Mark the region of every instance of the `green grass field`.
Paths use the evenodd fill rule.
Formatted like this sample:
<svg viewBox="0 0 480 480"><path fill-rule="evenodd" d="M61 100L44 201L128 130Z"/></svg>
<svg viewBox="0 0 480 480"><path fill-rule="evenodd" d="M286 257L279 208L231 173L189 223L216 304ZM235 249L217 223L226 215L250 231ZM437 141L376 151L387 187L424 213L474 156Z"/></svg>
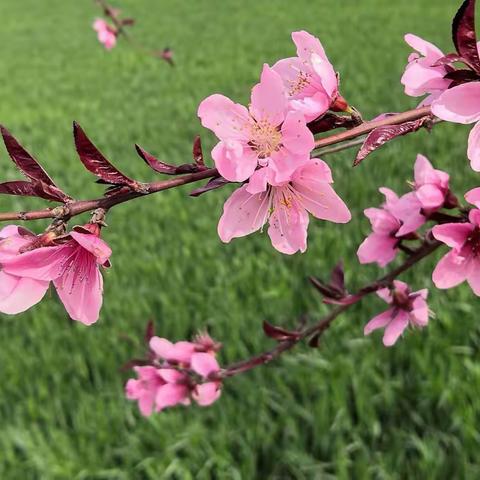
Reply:
<svg viewBox="0 0 480 480"><path fill-rule="evenodd" d="M193 200L187 194L191 188L178 189L118 207L109 216L105 238L113 246L112 269L106 275L105 301L100 322L89 328L70 322L54 293L40 305L18 317L0 316L0 476L1 480L252 479L474 479L480 477L479 397L480 387L478 300L466 286L447 291L431 290L430 306L437 314L425 331L407 334L393 349L384 349L379 333L364 339L362 327L384 304L373 297L338 320L317 351L301 347L274 364L228 381L221 400L210 408L173 409L145 420L122 394L127 375L118 371L123 362L142 353L141 339L147 319L155 319L158 335L181 340L207 325L212 335L223 342L222 363L241 359L272 345L261 333L262 319L290 326L305 311L317 319L327 310L306 280L308 275L324 275L343 256L351 290L382 273L375 266L359 268L354 252L370 228L361 211L380 202L377 187L385 185L404 192L417 152L425 153L437 167L451 171L453 189L460 195L480 182L466 161L467 126L438 125L431 134L421 132L388 145L355 170L350 168L353 151L327 157L334 170L336 188L351 207L354 219L347 227L311 221L308 252L288 258L273 250L265 233L222 245L215 231L228 188ZM71 122L76 119L108 157L128 173L143 181L154 177L132 150L135 142L173 164L189 161L193 136L200 132L207 151L213 144L213 137L201 128L195 112L200 100L217 91L247 103L251 86L257 82L262 63L294 54L289 32L303 28L320 37L334 65L342 73L342 94L367 117L415 107L417 100L404 96L400 80L409 50L402 35L412 31L451 51L449 23L460 1L312 0L199 0L194 2L167 0L119 0L117 4L138 21L133 33L143 42L159 49L168 44L176 51L177 68L138 53L123 42L109 54L99 46L90 25L97 12L91 1L39 0L1 0L0 5L0 120L42 161L59 184L75 197L90 198L102 192L76 158L71 139ZM434 259L429 259L404 278L417 288L430 287ZM1 210L22 209L44 203L1 197ZM18 178L3 147L0 152L2 180ZM28 224L40 232L46 223Z"/></svg>

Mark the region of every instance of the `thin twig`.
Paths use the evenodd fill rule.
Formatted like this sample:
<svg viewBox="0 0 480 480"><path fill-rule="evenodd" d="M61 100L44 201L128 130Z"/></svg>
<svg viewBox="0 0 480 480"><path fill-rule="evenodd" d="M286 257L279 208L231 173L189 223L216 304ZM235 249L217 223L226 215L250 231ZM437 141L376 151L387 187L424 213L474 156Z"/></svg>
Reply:
<svg viewBox="0 0 480 480"><path fill-rule="evenodd" d="M354 294L348 297L353 299L350 303L338 306L320 320L311 326L306 328L297 335L291 338L279 342L276 347L246 360L241 361L228 366L220 373L220 377L230 377L268 363L277 358L285 352L290 350L298 344L306 339L316 336L321 337L337 317L368 295L388 286L401 274L409 269L420 261L434 252L442 243L435 240L425 240L421 247L411 255L398 267L394 269L386 275L367 285L361 288Z"/></svg>

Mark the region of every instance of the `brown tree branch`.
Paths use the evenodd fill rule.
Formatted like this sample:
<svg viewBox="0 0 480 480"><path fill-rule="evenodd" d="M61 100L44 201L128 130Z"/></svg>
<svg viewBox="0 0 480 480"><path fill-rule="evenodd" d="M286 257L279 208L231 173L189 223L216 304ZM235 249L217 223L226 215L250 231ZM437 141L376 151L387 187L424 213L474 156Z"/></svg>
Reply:
<svg viewBox="0 0 480 480"><path fill-rule="evenodd" d="M337 317L344 312L357 303L366 296L390 285L398 276L412 267L424 258L428 256L438 249L442 243L436 240L427 239L421 246L400 265L384 276L361 288L354 294L347 297L352 299L350 303L343 305L339 305L319 321L309 327L304 328L299 334L293 337L279 342L275 348L257 355L251 358L233 364L223 369L219 376L222 378L234 376L252 369L258 366L269 363L294 347L301 342L315 336L321 337Z"/></svg>
<svg viewBox="0 0 480 480"><path fill-rule="evenodd" d="M201 172L183 175L174 179L154 182L146 184L146 193L130 191L106 197L88 200L73 201L63 206L32 211L0 213L0 221L26 221L53 218L62 218L66 220L86 212L92 211L98 208L109 209L116 205L141 197L201 180L218 176L218 169L212 168ZM430 113L429 106L393 115L381 120L366 122L361 125L350 130L325 137L316 141L316 148L337 144L361 137L379 126L394 125L422 117ZM326 155L359 145L357 142L349 142L338 147L317 152Z"/></svg>

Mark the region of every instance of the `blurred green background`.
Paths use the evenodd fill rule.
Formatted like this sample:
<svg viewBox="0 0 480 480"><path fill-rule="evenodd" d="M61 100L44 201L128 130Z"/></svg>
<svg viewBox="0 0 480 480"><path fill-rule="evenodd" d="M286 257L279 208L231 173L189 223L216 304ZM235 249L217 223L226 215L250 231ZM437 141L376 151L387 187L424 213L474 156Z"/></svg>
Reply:
<svg viewBox="0 0 480 480"><path fill-rule="evenodd" d="M110 213L105 237L114 249L113 268L106 275L105 301L100 321L90 328L70 322L55 294L25 314L15 317L0 316L0 479L331 479L480 478L479 392L480 386L478 300L467 287L431 292L430 306L437 314L425 331L410 332L392 349L383 348L380 333L364 339L362 326L385 305L374 297L345 314L324 338L319 351L302 347L269 366L228 381L221 400L210 408L178 408L144 419L122 393L127 375L118 371L123 362L142 353L141 339L146 321L154 318L159 335L180 340L207 326L213 336L223 342L222 363L238 360L272 345L261 333L262 319L289 326L306 311L316 320L327 310L306 280L307 275L326 275L339 258L345 258L348 285L353 289L382 273L374 266L360 268L354 252L370 228L362 209L380 203L379 185L406 191L416 153L425 153L437 167L451 171L453 190L460 195L480 182L468 165L465 152L468 128L458 125L438 125L431 134L422 132L389 144L354 171L351 167L353 151L328 156L338 191L350 206L355 219L345 227L311 220L307 253L286 257L273 250L265 233L222 245L215 231L229 188L195 199L186 196L192 187L178 189L118 207ZM196 0L120 0L115 4L138 21L131 33L152 48L173 47L177 67L140 54L123 41L110 53L98 44L90 23L99 12L90 0L1 0L0 5L0 120L40 159L60 185L80 199L98 196L102 190L76 159L71 138L71 121L76 119L108 157L125 171L143 181L154 177L132 150L135 142L163 159L176 163L190 162L192 138L200 132L208 152L215 139L201 127L195 113L200 100L217 91L243 103L248 101L250 87L257 82L262 63L295 54L289 32L303 28L320 37L342 79L342 94L367 117L415 107L417 100L404 96L400 80L409 50L402 38L405 32L415 32L451 52L450 21L461 2L450 0L389 1L385 0ZM416 288L431 287L431 273L435 259L428 259L413 273L403 276ZM1 210L43 206L42 202L1 197ZM2 180L19 178L2 147L0 154ZM28 224L39 233L46 223Z"/></svg>

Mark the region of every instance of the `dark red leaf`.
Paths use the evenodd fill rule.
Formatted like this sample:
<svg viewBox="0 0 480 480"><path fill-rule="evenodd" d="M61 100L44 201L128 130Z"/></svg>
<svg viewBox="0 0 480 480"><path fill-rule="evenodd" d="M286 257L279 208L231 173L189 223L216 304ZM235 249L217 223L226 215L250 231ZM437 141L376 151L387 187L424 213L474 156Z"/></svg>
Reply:
<svg viewBox="0 0 480 480"><path fill-rule="evenodd" d="M307 124L308 127L313 134L325 132L338 128L353 128L361 123L359 117L347 115L338 115L334 113L329 112L319 118Z"/></svg>
<svg viewBox="0 0 480 480"><path fill-rule="evenodd" d="M427 125L431 120L431 116L426 116L417 120L403 123L398 125L391 125L380 127L375 129L368 135L356 157L354 163L354 167L359 164L371 153L389 141L401 136L414 132Z"/></svg>
<svg viewBox="0 0 480 480"><path fill-rule="evenodd" d="M312 284L324 297L329 298L335 298L343 296L343 291L340 291L331 285L323 282L319 279L312 276L308 278Z"/></svg>
<svg viewBox="0 0 480 480"><path fill-rule="evenodd" d="M12 182L7 182L0 184L0 194L14 195L23 196L37 196L37 194L34 190L32 183L27 181L10 181Z"/></svg>
<svg viewBox="0 0 480 480"><path fill-rule="evenodd" d="M194 140L192 154L193 152L193 158L195 165L199 166L200 167L205 167L203 152L202 148L201 139L199 135L197 135Z"/></svg>
<svg viewBox="0 0 480 480"><path fill-rule="evenodd" d="M264 333L269 337L278 341L281 341L293 339L299 339L300 333L296 331L289 331L280 327L273 325L266 321L263 321L263 327Z"/></svg>
<svg viewBox="0 0 480 480"><path fill-rule="evenodd" d="M26 177L32 180L37 180L49 185L55 186L53 181L35 159L24 149L7 129L2 126L0 126L5 145L12 160Z"/></svg>
<svg viewBox="0 0 480 480"><path fill-rule="evenodd" d="M141 147L136 144L135 147L138 154L145 162L147 165L155 171L162 174L173 175L177 174L177 167L174 165L168 164L159 160Z"/></svg>
<svg viewBox="0 0 480 480"><path fill-rule="evenodd" d="M89 171L106 183L115 185L128 186L135 191L144 191L145 187L141 184L131 179L125 175L110 163L96 147L87 136L81 127L75 121L73 127L75 144L80 160Z"/></svg>
<svg viewBox="0 0 480 480"><path fill-rule="evenodd" d="M232 183L224 178L220 176L221 177L216 177L211 179L202 187L197 188L190 193L190 196L197 197L205 193L222 187L230 183Z"/></svg>
<svg viewBox="0 0 480 480"><path fill-rule="evenodd" d="M454 18L452 26L452 33L453 41L459 55L465 59L477 72L480 71L480 60L477 45L477 41L475 25L475 6L476 0L465 0Z"/></svg>
<svg viewBox="0 0 480 480"><path fill-rule="evenodd" d="M145 366L150 364L150 360L140 359L132 359L121 366L120 371L124 372L133 369L133 367L140 366Z"/></svg>
<svg viewBox="0 0 480 480"><path fill-rule="evenodd" d="M478 74L471 70L463 69L459 69L453 71L446 74L444 78L452 80L457 84L460 84L479 80Z"/></svg>
<svg viewBox="0 0 480 480"><path fill-rule="evenodd" d="M311 338L308 343L308 347L309 346L312 348L318 348L319 346L319 342L321 335L322 334L318 333L311 337Z"/></svg>
<svg viewBox="0 0 480 480"><path fill-rule="evenodd" d="M467 61L464 59L459 55L454 53L450 53L442 57L435 62L432 66L433 67L437 67L446 65L450 65L453 63L459 62L464 63Z"/></svg>
<svg viewBox="0 0 480 480"><path fill-rule="evenodd" d="M155 326L153 321L151 320L149 321L148 322L145 331L144 338L146 343L148 344L150 340L155 334Z"/></svg>
<svg viewBox="0 0 480 480"><path fill-rule="evenodd" d="M122 26L131 26L135 24L135 19L131 18L124 18L126 19L122 19L120 22Z"/></svg>
<svg viewBox="0 0 480 480"><path fill-rule="evenodd" d="M341 260L334 268L331 273L331 279L330 286L337 290L339 292L343 294L345 293L344 272L343 263Z"/></svg>

